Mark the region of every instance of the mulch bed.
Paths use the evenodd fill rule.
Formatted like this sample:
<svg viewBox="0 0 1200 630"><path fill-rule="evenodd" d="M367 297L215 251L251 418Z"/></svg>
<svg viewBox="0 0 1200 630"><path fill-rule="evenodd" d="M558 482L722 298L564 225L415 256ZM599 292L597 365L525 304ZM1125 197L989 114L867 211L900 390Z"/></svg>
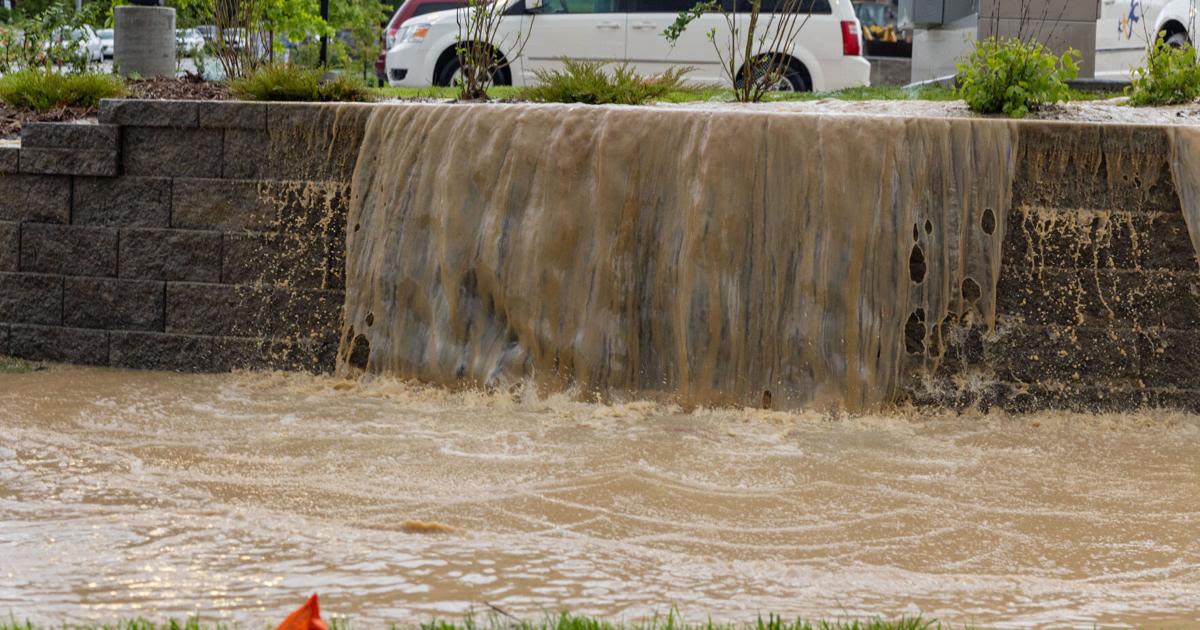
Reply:
<svg viewBox="0 0 1200 630"><path fill-rule="evenodd" d="M128 81L129 98L155 100L230 100L232 95L228 85L224 83L209 81L202 81L189 77L179 78L159 78Z"/></svg>
<svg viewBox="0 0 1200 630"><path fill-rule="evenodd" d="M0 103L0 139L16 138L24 124L32 122L67 122L95 116L96 112L95 108L77 107L62 107L43 112L20 108L14 108L4 103Z"/></svg>
<svg viewBox="0 0 1200 630"><path fill-rule="evenodd" d="M227 84L208 81L201 81L188 77L181 78L159 78L128 81L128 98L154 100L228 100L233 98ZM14 108L0 101L0 139L10 139L18 137L23 124L34 122L68 122L96 117L96 108L78 107L68 107L56 108L46 112L39 112L22 108Z"/></svg>

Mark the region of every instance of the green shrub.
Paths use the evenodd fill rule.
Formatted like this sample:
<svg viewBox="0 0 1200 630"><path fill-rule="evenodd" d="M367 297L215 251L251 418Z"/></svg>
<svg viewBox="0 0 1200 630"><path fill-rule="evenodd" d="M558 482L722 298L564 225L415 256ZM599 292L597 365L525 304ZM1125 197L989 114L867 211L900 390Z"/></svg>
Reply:
<svg viewBox="0 0 1200 630"><path fill-rule="evenodd" d="M318 87L322 73L320 69L311 69L288 65L267 65L251 72L245 77L231 81L230 86L234 95L244 100L267 101L304 101L309 102L319 100Z"/></svg>
<svg viewBox="0 0 1200 630"><path fill-rule="evenodd" d="M301 101L306 102L329 101L370 101L369 93L363 81L349 75L338 75L327 81L322 81L323 70L316 68L305 68L293 65L268 65L255 70L243 78L232 81L230 86L234 95L244 100L265 101Z"/></svg>
<svg viewBox="0 0 1200 630"><path fill-rule="evenodd" d="M682 78L692 69L688 68L672 68L662 75L646 77L639 75L626 64L617 65L611 74L605 71L603 62L563 59L565 70L536 70L535 75L539 84L522 90L517 97L526 100L544 102L636 105L662 98L670 93L691 90Z"/></svg>
<svg viewBox="0 0 1200 630"><path fill-rule="evenodd" d="M366 84L358 76L350 74L339 74L317 86L321 101L344 102L364 102L373 100Z"/></svg>
<svg viewBox="0 0 1200 630"><path fill-rule="evenodd" d="M987 114L1001 113L1018 119L1039 107L1065 100L1070 96L1067 82L1077 77L1078 70L1076 59L1080 54L1072 49L1058 57L1039 42L990 38L976 42L973 52L957 68L958 92L972 111Z"/></svg>
<svg viewBox="0 0 1200 630"><path fill-rule="evenodd" d="M0 99L12 106L43 111L58 107L96 107L101 99L118 97L125 94L125 86L121 79L113 75L92 73L76 74L66 74L43 69L26 69L0 77Z"/></svg>
<svg viewBox="0 0 1200 630"><path fill-rule="evenodd" d="M1190 44L1177 48L1167 45L1161 34L1158 39L1148 52L1146 66L1134 69L1130 87L1126 91L1129 97L1129 102L1134 105L1169 105L1189 103L1200 97L1200 64L1195 50Z"/></svg>

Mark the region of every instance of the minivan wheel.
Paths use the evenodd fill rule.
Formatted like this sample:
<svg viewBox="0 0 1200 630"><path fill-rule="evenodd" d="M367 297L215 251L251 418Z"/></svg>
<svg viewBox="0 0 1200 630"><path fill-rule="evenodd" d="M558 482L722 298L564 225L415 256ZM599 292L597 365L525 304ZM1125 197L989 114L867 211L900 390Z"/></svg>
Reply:
<svg viewBox="0 0 1200 630"><path fill-rule="evenodd" d="M444 65L437 75L435 84L439 86L460 86L463 82L463 77L461 65L457 58L451 58ZM492 85L506 85L510 82L507 81L503 70L495 70L492 76Z"/></svg>
<svg viewBox="0 0 1200 630"><path fill-rule="evenodd" d="M1188 44L1189 40L1187 34L1183 32L1176 32L1165 37L1165 44L1172 48L1181 48Z"/></svg>
<svg viewBox="0 0 1200 630"><path fill-rule="evenodd" d="M462 81L462 72L461 65L457 58L451 58L441 69L438 74L436 81L436 85L441 86L454 86L461 85Z"/></svg>
<svg viewBox="0 0 1200 630"><path fill-rule="evenodd" d="M767 91L778 92L805 92L810 90L810 86L807 83L801 71L794 65L789 64L778 81L767 87ZM737 84L740 88L742 80L739 72L739 77Z"/></svg>
<svg viewBox="0 0 1200 630"><path fill-rule="evenodd" d="M786 92L805 92L809 89L804 79L802 74L792 67L789 67L779 81L769 87L769 91Z"/></svg>

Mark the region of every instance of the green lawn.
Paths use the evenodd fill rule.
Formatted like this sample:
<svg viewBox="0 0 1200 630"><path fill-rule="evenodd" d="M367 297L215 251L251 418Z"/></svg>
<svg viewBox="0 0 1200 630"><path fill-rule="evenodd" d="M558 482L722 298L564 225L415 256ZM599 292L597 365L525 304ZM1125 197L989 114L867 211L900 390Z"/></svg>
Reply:
<svg viewBox="0 0 1200 630"><path fill-rule="evenodd" d="M898 87L865 87L822 93L776 93L768 95L768 101L802 101L832 98L857 101L868 100L952 100L956 98L952 90L935 87L909 89ZM450 100L457 98L457 89L449 87L407 88L384 87L371 90L380 98L410 100ZM732 90L712 88L699 88L695 90L674 92L663 100L671 102L733 101ZM520 88L500 86L490 89L489 94L493 100L514 100L519 98Z"/></svg>
<svg viewBox="0 0 1200 630"><path fill-rule="evenodd" d="M894 100L950 101L959 99L952 89L934 86L914 88L895 86L873 86L845 89L831 92L777 93L768 94L767 101L811 101L826 98L851 101ZM370 90L377 96L384 99L421 100L452 100L457 98L457 89L449 87L405 88L383 87ZM733 101L732 91L727 89L701 88L691 91L675 92L667 96L663 101L677 103L715 101ZM488 92L493 100L519 100L520 89L511 87L494 87ZM1071 101L1101 100L1115 96L1111 93L1085 92L1072 90L1069 97Z"/></svg>
<svg viewBox="0 0 1200 630"><path fill-rule="evenodd" d="M754 622L738 624L721 624L709 622L695 624L683 622L676 614L661 615L641 622L616 622L594 617L563 614L557 616L549 615L537 621L522 621L494 614L481 621L469 616L459 621L436 621L410 626L422 630L935 630L951 627L918 618L902 618L894 621L876 620L821 621L785 620L776 616L761 618ZM55 630L59 629L82 630L232 630L233 626L190 619L186 621L173 620L157 623L139 619L115 622L110 624L46 626L24 622L0 621L0 630ZM350 630L353 624L345 620L333 619L330 623L331 630ZM392 629L403 627L392 625Z"/></svg>

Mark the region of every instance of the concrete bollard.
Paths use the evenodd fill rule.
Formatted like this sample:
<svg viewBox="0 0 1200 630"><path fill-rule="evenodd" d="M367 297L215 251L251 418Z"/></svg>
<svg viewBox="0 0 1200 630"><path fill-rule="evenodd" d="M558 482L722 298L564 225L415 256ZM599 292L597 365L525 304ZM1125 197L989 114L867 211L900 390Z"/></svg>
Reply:
<svg viewBox="0 0 1200 630"><path fill-rule="evenodd" d="M133 74L146 78L162 76L174 77L176 69L176 52L175 9L166 7L129 5L114 8L114 62L123 78Z"/></svg>

